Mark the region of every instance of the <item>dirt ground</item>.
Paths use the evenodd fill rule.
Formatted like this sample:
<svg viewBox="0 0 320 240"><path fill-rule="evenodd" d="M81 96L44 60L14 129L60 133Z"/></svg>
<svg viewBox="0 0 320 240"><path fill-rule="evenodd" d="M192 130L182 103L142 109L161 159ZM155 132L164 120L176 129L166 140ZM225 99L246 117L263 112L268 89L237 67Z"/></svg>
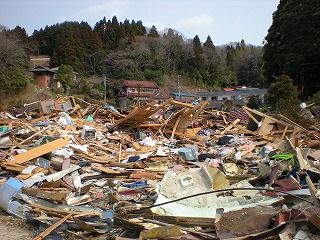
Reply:
<svg viewBox="0 0 320 240"><path fill-rule="evenodd" d="M232 234L236 236L244 236L261 232L268 229L270 226L270 221L277 213L276 209L265 207L258 208L253 208L243 209L223 214L219 222L218 226L220 233L228 233Z"/></svg>
<svg viewBox="0 0 320 240"><path fill-rule="evenodd" d="M31 225L27 223L26 222L25 220L12 217L2 211L0 211L0 239L3 240L29 240L33 239L33 230Z"/></svg>

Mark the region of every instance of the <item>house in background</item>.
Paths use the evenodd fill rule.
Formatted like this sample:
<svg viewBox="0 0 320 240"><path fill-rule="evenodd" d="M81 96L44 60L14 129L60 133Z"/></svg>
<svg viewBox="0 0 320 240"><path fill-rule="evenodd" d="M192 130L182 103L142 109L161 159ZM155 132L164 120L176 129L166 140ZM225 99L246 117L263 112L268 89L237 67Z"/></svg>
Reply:
<svg viewBox="0 0 320 240"><path fill-rule="evenodd" d="M29 71L32 72L33 72L33 76L34 82L35 85L44 88L60 88L61 86L60 82L58 81L57 76L59 69L59 67L51 68L41 65L38 66L33 69ZM78 73L74 72L73 73L74 81L76 81L78 77Z"/></svg>
<svg viewBox="0 0 320 240"><path fill-rule="evenodd" d="M43 88L54 87L55 83L54 82L54 76L56 73L55 71L47 67L40 65L29 71L33 73L34 85L35 83L35 85Z"/></svg>
<svg viewBox="0 0 320 240"><path fill-rule="evenodd" d="M194 102L196 97L195 94L185 93L179 92L181 93L177 92L171 92L171 96L174 100L183 102L190 103Z"/></svg>
<svg viewBox="0 0 320 240"><path fill-rule="evenodd" d="M140 102L150 102L154 100L158 100L162 101L166 97L164 93L160 91L160 87L153 81L149 81L129 80L125 80L116 99L117 105L120 107L124 107L128 106L133 102L135 103L139 101Z"/></svg>
<svg viewBox="0 0 320 240"><path fill-rule="evenodd" d="M198 95L201 101L209 101L209 106L215 106L217 107L222 105L225 101L230 100L237 104L243 105L244 104L248 101L251 96L255 96L258 99L263 103L264 103L264 97L267 92L267 89L251 88L245 87L241 86L243 87L227 88L223 89L223 91L209 92L198 92Z"/></svg>

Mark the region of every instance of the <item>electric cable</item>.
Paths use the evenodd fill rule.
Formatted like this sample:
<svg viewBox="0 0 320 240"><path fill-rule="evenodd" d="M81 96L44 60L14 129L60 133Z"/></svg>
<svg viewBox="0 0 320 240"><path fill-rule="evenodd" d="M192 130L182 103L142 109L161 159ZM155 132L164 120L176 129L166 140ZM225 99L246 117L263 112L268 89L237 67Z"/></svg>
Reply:
<svg viewBox="0 0 320 240"><path fill-rule="evenodd" d="M199 193L183 197L173 200L162 203L152 205L152 206L143 207L138 209L128 210L127 213L132 213L144 210L149 209L160 206L176 202L195 197L209 194L216 193L232 191L241 191L245 190L252 191L258 191L256 190L263 191L269 191L278 192L283 194L288 195L301 200L309 203L319 208L320 208L320 205L318 204L293 194L279 190L273 189L260 188L256 188L252 187L253 188L231 188L216 190L214 190L206 192Z"/></svg>

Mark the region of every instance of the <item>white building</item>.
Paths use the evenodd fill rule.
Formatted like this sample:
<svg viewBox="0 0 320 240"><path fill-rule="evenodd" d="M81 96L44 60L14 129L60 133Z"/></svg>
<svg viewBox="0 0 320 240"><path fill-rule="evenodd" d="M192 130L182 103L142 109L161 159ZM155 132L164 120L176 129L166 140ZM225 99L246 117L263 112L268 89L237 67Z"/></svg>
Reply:
<svg viewBox="0 0 320 240"><path fill-rule="evenodd" d="M224 91L210 92L198 92L198 95L202 102L203 101L215 101L236 100L243 100L246 102L251 96L255 96L259 99L260 99L263 104L264 100L264 97L267 92L267 89L251 88L244 87L240 87L238 88L225 88Z"/></svg>

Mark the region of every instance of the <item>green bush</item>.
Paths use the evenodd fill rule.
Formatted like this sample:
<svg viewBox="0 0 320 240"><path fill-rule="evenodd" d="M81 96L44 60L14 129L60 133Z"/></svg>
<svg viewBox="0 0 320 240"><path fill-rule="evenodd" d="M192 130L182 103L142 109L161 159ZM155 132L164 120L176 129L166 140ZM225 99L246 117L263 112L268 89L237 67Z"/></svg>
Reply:
<svg viewBox="0 0 320 240"><path fill-rule="evenodd" d="M298 95L298 90L296 86L294 86L293 81L288 75L281 75L275 83L271 84L265 97L267 103L272 109L274 111L278 112L294 121L299 118L300 110Z"/></svg>

